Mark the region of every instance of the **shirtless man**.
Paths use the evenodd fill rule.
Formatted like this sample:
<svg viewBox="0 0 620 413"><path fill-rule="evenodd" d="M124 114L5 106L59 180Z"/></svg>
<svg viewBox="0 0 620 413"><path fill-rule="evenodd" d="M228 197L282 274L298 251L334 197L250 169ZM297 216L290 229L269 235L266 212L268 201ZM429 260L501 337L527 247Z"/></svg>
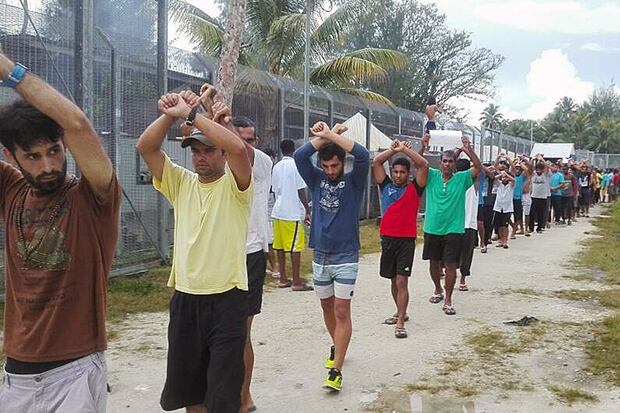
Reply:
<svg viewBox="0 0 620 413"><path fill-rule="evenodd" d="M426 134L431 130L436 130L436 126L435 119L437 113L442 113L443 111L441 106L437 105L436 100L434 96L430 96L427 101L425 112L427 119L425 130Z"/></svg>

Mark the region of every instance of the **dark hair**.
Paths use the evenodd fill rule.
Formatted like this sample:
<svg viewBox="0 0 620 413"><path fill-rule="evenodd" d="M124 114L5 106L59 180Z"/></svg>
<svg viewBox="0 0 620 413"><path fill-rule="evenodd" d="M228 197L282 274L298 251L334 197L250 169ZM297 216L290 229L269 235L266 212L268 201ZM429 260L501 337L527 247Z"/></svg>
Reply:
<svg viewBox="0 0 620 413"><path fill-rule="evenodd" d="M435 105L436 103L436 98L433 96L429 96L427 100L427 105Z"/></svg>
<svg viewBox="0 0 620 413"><path fill-rule="evenodd" d="M43 142L57 143L63 136L63 129L53 120L25 101L19 99L0 107L0 143L10 152L14 154L17 147L25 151L29 151L31 147Z"/></svg>
<svg viewBox="0 0 620 413"><path fill-rule="evenodd" d="M281 141L280 145L280 149L283 155L287 156L293 154L295 150L295 145L294 141L289 139L286 139Z"/></svg>
<svg viewBox="0 0 620 413"><path fill-rule="evenodd" d="M392 162L392 169L394 166L401 165L403 166L408 170L406 171L410 171L411 166L411 162L406 158L402 157L399 157Z"/></svg>
<svg viewBox="0 0 620 413"><path fill-rule="evenodd" d="M345 158L346 152L341 147L334 143L329 143L321 148L318 153L319 159L322 161L330 161L335 155L343 163Z"/></svg>
<svg viewBox="0 0 620 413"><path fill-rule="evenodd" d="M463 158L456 160L456 170L459 171L464 171L470 169L470 160Z"/></svg>
<svg viewBox="0 0 620 413"><path fill-rule="evenodd" d="M256 126L255 124L252 120L247 117L243 116L236 116L232 118L232 123L234 127L245 128L250 128L250 127L254 129L254 136L256 136Z"/></svg>
<svg viewBox="0 0 620 413"><path fill-rule="evenodd" d="M444 157L448 157L452 158L456 163L457 160L456 153L452 150L446 150L442 152L442 158Z"/></svg>
<svg viewBox="0 0 620 413"><path fill-rule="evenodd" d="M540 169L544 169L545 164L543 164L545 163L540 161L536 163L535 168L535 169L540 170Z"/></svg>

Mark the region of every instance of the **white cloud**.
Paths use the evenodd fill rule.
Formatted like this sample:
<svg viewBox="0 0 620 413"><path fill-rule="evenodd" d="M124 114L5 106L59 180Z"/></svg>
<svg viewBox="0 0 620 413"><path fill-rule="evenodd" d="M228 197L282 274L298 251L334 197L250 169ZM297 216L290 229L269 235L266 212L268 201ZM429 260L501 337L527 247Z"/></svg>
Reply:
<svg viewBox="0 0 620 413"><path fill-rule="evenodd" d="M550 49L542 52L541 56L530 63L530 70L526 77L527 85L527 90L530 96L538 98L538 101L531 105L524 113L527 118L540 119L552 110L557 102L564 96L569 96L579 103L585 100L594 91L594 84L579 78L575 67L562 50L558 49Z"/></svg>
<svg viewBox="0 0 620 413"><path fill-rule="evenodd" d="M592 5L585 1L555 1L545 2L528 0L530 1L512 1L481 4L474 9L474 14L483 19L503 25L529 31L580 34L607 33L620 33L620 3L611 1L598 5Z"/></svg>
<svg viewBox="0 0 620 413"><path fill-rule="evenodd" d="M605 45L603 45L599 43L589 42L591 43L586 43L581 46L580 49L589 51L605 53L616 53L620 52L620 48L618 47L613 47Z"/></svg>

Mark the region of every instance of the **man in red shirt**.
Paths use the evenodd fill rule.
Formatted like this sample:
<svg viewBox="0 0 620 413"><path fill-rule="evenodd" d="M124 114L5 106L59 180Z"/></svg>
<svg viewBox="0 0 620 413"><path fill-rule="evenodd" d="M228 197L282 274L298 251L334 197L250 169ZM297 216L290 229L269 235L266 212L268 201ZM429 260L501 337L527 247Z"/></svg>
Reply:
<svg viewBox="0 0 620 413"><path fill-rule="evenodd" d="M380 275L391 280L391 293L397 308L396 314L386 319L385 324L395 325L395 338L407 338L407 332L404 325L407 318L406 312L409 300L408 279L411 274L417 233L417 215L420 197L426 184L429 162L416 152L412 151L409 143L394 140L390 148L375 157L373 164L373 170L375 181L380 187L381 193L382 219L380 229L382 252L380 263ZM392 162L391 178L387 176L383 164L397 154L404 154ZM410 158L417 169L416 179L411 183L409 179L411 165Z"/></svg>

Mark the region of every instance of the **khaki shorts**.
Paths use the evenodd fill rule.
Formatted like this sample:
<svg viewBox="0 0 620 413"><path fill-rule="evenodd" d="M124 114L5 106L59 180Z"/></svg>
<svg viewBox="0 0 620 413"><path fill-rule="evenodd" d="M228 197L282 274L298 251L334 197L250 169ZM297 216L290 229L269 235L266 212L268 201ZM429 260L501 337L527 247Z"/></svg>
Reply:
<svg viewBox="0 0 620 413"><path fill-rule="evenodd" d="M107 397L107 371L105 359L103 353L94 353L57 368L38 374L32 375L12 374L4 372L4 384L0 392L0 413L30 412L35 413L105 413Z"/></svg>

